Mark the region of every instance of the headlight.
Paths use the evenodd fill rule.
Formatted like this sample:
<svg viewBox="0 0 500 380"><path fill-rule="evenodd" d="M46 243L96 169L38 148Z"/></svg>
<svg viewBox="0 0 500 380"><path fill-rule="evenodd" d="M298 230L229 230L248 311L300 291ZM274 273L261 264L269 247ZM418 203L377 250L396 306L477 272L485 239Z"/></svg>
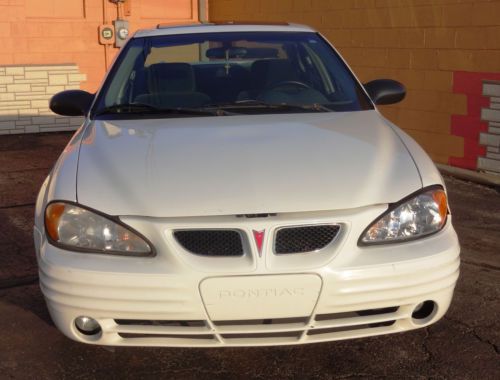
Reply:
<svg viewBox="0 0 500 380"><path fill-rule="evenodd" d="M442 188L435 187L431 189L425 189L421 192L394 205L371 224L360 237L359 245L381 244L411 240L426 236L436 232L442 229L446 222L448 207L446 194Z"/></svg>
<svg viewBox="0 0 500 380"><path fill-rule="evenodd" d="M47 234L53 244L64 249L93 253L115 254L141 256L148 256L152 254L152 247L138 234L118 221L114 221L107 217L82 207L70 203L60 202L55 202L48 205L45 211L45 225Z"/></svg>

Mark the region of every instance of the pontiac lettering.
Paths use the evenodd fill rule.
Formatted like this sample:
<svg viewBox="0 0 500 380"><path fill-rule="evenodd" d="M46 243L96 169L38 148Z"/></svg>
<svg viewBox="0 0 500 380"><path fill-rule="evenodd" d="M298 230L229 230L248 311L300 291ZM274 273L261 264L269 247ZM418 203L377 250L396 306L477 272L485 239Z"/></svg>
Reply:
<svg viewBox="0 0 500 380"><path fill-rule="evenodd" d="M260 288L258 289L224 289L219 291L219 298L258 298L271 297L304 296L304 288Z"/></svg>

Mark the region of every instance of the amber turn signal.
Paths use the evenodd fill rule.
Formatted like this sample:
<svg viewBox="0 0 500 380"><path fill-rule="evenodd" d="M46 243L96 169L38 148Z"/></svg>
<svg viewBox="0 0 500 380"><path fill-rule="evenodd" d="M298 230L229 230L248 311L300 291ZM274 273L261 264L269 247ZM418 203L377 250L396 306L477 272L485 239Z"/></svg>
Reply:
<svg viewBox="0 0 500 380"><path fill-rule="evenodd" d="M50 238L54 241L59 241L59 235L58 231L59 221L65 209L65 205L61 203L53 203L48 205L45 212L45 222L46 230Z"/></svg>
<svg viewBox="0 0 500 380"><path fill-rule="evenodd" d="M446 221L448 210L447 198L446 193L442 190L437 190L432 193L432 197L438 206L438 208L439 213L443 226Z"/></svg>

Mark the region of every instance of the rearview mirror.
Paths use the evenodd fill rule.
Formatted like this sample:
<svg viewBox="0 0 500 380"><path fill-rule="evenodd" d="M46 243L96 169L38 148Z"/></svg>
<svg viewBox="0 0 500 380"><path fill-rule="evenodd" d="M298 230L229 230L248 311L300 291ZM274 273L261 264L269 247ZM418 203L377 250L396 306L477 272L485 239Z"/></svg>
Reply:
<svg viewBox="0 0 500 380"><path fill-rule="evenodd" d="M49 105L50 109L55 113L64 116L84 116L89 110L94 99L94 95L82 90L68 90L56 94L51 99Z"/></svg>
<svg viewBox="0 0 500 380"><path fill-rule="evenodd" d="M377 79L369 82L363 85L373 102L378 105L384 105L397 103L403 100L406 94L406 90L404 85L397 81L388 79Z"/></svg>

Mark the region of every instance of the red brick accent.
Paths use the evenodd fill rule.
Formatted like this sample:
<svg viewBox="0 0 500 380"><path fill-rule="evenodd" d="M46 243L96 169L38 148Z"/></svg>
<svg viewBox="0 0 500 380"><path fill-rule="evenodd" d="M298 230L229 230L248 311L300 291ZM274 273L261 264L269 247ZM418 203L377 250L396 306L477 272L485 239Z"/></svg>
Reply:
<svg viewBox="0 0 500 380"><path fill-rule="evenodd" d="M454 73L453 80L453 92L459 94L465 94L467 97L467 115L451 115L451 134L457 136L464 137L464 157L449 157L449 164L451 165L473 170L477 170L477 156L485 156L485 148L479 145L479 133L487 131L487 124L480 120L481 108L489 107L489 99L482 95L482 90L483 80L500 80L500 73L483 73L458 71Z"/></svg>

